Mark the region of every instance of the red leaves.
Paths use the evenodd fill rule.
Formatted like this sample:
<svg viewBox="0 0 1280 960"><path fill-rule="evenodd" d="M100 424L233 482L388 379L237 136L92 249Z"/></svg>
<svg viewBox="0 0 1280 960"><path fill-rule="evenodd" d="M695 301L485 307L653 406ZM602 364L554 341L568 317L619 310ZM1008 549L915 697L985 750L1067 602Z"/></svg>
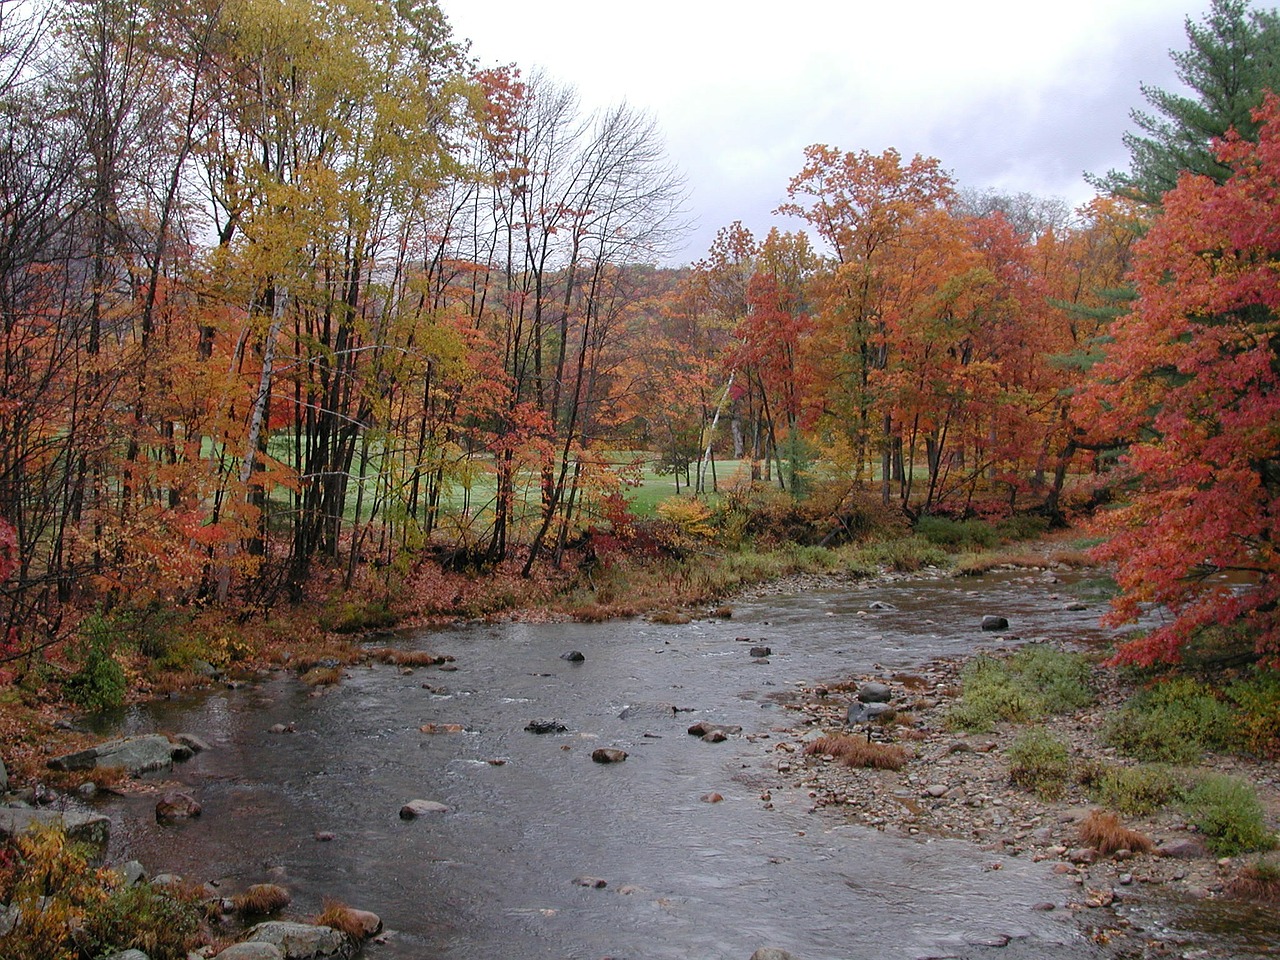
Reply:
<svg viewBox="0 0 1280 960"><path fill-rule="evenodd" d="M1128 663L1174 662L1202 627L1245 623L1254 633L1259 654L1280 657L1280 560L1275 549L1280 515L1280 339L1280 274L1275 263L1280 256L1280 105L1272 98L1257 115L1262 125L1257 145L1236 139L1222 145L1221 156L1237 170L1225 185L1189 175L1165 199L1165 211L1137 250L1134 275L1141 293L1132 313L1113 325L1114 340L1077 412L1096 433L1132 440L1123 466L1136 485L1130 502L1105 519L1112 539L1097 552L1101 559L1115 561L1122 591L1110 619L1118 623L1135 619L1149 603L1170 609L1174 619L1122 648L1117 660Z"/></svg>

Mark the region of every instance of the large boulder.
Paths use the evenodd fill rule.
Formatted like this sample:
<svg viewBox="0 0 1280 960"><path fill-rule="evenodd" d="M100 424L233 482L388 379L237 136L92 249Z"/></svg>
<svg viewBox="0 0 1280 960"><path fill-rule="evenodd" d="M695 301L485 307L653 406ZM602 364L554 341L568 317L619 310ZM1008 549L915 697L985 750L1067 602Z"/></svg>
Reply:
<svg viewBox="0 0 1280 960"><path fill-rule="evenodd" d="M254 943L270 943L278 948L284 960L312 960L316 958L337 958L341 960L349 960L356 952L356 945L352 938L332 928L284 921L268 921L253 927L243 942Z"/></svg>
<svg viewBox="0 0 1280 960"><path fill-rule="evenodd" d="M0 839L15 839L34 825L56 826L64 830L70 838L88 844L100 852L105 852L110 837L110 820L100 814L18 807L14 808L0 808Z"/></svg>
<svg viewBox="0 0 1280 960"><path fill-rule="evenodd" d="M46 764L51 769L61 771L89 770L102 767L119 767L134 775L171 767L174 761L190 759L193 752L188 746L171 742L167 737L159 734L151 734L108 741L86 749L51 759Z"/></svg>
<svg viewBox="0 0 1280 960"><path fill-rule="evenodd" d="M868 682L860 685L857 694L858 701L865 703L888 703L892 698L892 691L888 685L876 682Z"/></svg>

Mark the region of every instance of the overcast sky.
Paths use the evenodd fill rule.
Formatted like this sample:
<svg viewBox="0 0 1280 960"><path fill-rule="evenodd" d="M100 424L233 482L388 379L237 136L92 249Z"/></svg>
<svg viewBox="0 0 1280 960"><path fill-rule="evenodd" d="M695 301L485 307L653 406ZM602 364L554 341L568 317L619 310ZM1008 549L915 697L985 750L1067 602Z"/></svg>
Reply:
<svg viewBox="0 0 1280 960"><path fill-rule="evenodd" d="M767 4L727 0L441 0L456 37L469 39L481 66L513 63L575 87L587 109L625 102L655 117L672 161L686 176L694 229L671 260L678 264L702 258L718 228L740 219L761 238L778 219L771 214L802 164L804 147L819 142L847 151L898 149L907 158L917 153L938 158L963 187L1060 197L1076 206L1093 195L1081 174L1128 166L1120 135L1130 127L1129 110L1144 106L1138 84L1177 88L1168 51L1185 48L1185 17L1201 21L1209 0L792 0Z"/></svg>

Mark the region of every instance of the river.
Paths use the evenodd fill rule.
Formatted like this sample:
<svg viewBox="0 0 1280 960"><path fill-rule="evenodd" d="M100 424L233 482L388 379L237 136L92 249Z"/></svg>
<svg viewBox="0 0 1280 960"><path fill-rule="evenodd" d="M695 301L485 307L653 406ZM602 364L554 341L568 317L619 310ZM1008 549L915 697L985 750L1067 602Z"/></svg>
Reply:
<svg viewBox="0 0 1280 960"><path fill-rule="evenodd" d="M386 941L366 947L366 956L399 960L596 960L746 960L759 947L785 948L801 960L916 960L923 957L1017 957L1074 960L1102 956L1065 910L1035 911L1037 902L1065 903L1072 886L1046 864L988 852L961 841L921 840L844 824L777 772L773 744L787 737L786 695L799 684L913 667L930 658L970 653L992 642L978 627L982 613L1002 614L1020 636L1099 641L1098 610L1065 610L1063 587L1040 577L1007 573L967 582L936 576L761 597L736 604L732 618L663 626L640 620L593 624L484 624L423 631L396 642L455 656L457 672L374 665L351 668L340 685L317 697L291 673L277 672L238 689L218 689L131 709L116 732L190 731L213 746L165 776L186 785L204 807L196 820L164 825L153 820L154 795L111 797L98 806L113 817L112 858L139 858L148 868L215 882L229 895L260 880L282 883L294 893L293 913L315 913L328 896L381 915ZM686 735L696 720L739 725L744 733L717 745ZM415 797L444 803L450 812L402 821L397 811ZM622 764L593 764L590 752L604 745L629 753ZM558 719L568 732L536 736L524 728L536 718ZM773 649L767 663L753 661L746 639ZM428 723L462 725L466 732L425 734ZM603 889L575 884L583 876L604 879ZM561 656L575 649L586 658L575 665Z"/></svg>

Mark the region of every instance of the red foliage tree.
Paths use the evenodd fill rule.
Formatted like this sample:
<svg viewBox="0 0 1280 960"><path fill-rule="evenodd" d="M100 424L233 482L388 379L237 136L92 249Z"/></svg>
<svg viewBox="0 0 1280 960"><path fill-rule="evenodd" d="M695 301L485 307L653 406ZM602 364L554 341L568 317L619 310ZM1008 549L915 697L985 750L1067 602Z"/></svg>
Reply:
<svg viewBox="0 0 1280 960"><path fill-rule="evenodd" d="M1099 435L1122 438L1130 444L1122 462L1123 476L1131 485L1127 502L1103 521L1111 536L1097 556L1116 562L1121 593L1109 617L1113 623L1131 622L1150 604L1168 609L1172 617L1145 636L1122 646L1116 659L1123 663L1177 662L1200 632L1210 625L1248 628L1262 657L1280 663L1280 553L1276 551L1280 506L1280 100L1271 97L1257 115L1261 128L1257 143L1233 137L1218 145L1219 156L1235 172L1224 184L1189 174L1165 198L1164 212L1137 250L1134 271L1140 295L1133 311L1113 326L1114 341L1075 413Z"/></svg>

